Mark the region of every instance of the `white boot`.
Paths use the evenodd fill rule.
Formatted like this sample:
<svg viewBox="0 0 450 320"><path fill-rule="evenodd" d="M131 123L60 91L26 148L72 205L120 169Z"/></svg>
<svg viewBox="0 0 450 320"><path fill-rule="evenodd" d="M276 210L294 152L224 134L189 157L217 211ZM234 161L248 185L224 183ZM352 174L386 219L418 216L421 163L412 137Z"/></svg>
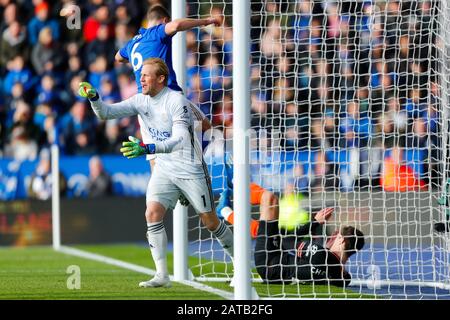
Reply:
<svg viewBox="0 0 450 320"><path fill-rule="evenodd" d="M163 276L156 274L152 279L147 281L141 282L139 283L139 287L167 287L165 288L171 287L171 284L169 276Z"/></svg>

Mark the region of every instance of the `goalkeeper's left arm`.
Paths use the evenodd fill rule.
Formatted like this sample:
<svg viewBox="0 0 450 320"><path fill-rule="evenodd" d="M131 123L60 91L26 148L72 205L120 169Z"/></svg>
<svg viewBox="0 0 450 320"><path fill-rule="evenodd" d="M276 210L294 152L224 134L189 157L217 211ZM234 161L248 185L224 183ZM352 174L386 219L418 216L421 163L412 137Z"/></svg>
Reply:
<svg viewBox="0 0 450 320"><path fill-rule="evenodd" d="M188 109L189 102L182 95L178 94L171 98L168 103L169 114L171 115L172 127L171 137L162 141L157 141L150 144L145 144L133 137L129 137L129 141L123 143L123 148L120 150L126 158L134 158L141 155L159 153L169 153L181 147L185 141L189 141L189 137L193 138L189 129L192 122L190 107Z"/></svg>
<svg viewBox="0 0 450 320"><path fill-rule="evenodd" d="M183 105L177 105L175 111L177 115L176 119L173 119L174 123L172 129L172 136L166 140L149 144L145 144L135 137L130 136L128 141L122 143L123 147L119 150L128 158L134 158L145 154L166 153L170 153L189 135L188 124L185 114L187 110ZM81 82L79 85L79 95L89 99L92 108L97 117L103 120L110 119L115 119L139 114L135 106L135 96L124 101L110 105L103 102L100 98L97 92L89 82Z"/></svg>
<svg viewBox="0 0 450 320"><path fill-rule="evenodd" d="M177 147L181 145L184 140L189 134L186 123L175 123L172 129L172 135L169 139L162 141L149 144L145 144L135 137L129 136L129 141L123 142L122 145L123 146L120 150L123 154L123 155L129 159L137 157L143 155L147 154L164 153L169 153L176 149Z"/></svg>

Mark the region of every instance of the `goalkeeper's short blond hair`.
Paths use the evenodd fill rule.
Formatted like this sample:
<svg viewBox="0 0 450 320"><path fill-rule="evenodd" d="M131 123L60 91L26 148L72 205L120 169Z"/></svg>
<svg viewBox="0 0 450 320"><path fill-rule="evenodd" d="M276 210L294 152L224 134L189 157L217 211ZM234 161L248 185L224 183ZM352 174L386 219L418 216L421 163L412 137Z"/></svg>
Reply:
<svg viewBox="0 0 450 320"><path fill-rule="evenodd" d="M156 74L159 78L161 75L165 77L164 84L166 86L168 85L169 73L169 69L166 63L160 58L148 58L150 59L146 59L143 63L143 65L152 65L156 66Z"/></svg>

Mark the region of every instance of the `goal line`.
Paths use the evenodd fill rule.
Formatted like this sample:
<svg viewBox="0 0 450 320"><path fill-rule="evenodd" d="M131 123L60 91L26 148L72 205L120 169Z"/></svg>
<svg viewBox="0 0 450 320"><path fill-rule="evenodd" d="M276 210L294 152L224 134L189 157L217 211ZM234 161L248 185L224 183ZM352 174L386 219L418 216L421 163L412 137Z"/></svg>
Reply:
<svg viewBox="0 0 450 320"><path fill-rule="evenodd" d="M58 250L57 248L56 251L62 253L82 258L96 261L129 270L152 276L156 274L155 270L120 260L97 254L78 249L65 246L61 246ZM183 280L181 281L175 281L181 284L189 286L199 290L211 293L217 295L229 300L233 299L233 293L222 290L208 286L204 284L193 281L187 280ZM172 274L169 280L174 281Z"/></svg>
<svg viewBox="0 0 450 320"><path fill-rule="evenodd" d="M416 281L382 280L363 280L355 279L351 281L349 286L352 287L368 286L373 287L390 287L394 286L403 287L407 286L420 287L426 287L442 289L446 290L450 290L450 284L442 283L438 282ZM193 278L195 281L204 282L226 282L230 280L228 278L214 277L205 277L202 276ZM253 278L252 281L254 283L261 283L264 281L260 278Z"/></svg>

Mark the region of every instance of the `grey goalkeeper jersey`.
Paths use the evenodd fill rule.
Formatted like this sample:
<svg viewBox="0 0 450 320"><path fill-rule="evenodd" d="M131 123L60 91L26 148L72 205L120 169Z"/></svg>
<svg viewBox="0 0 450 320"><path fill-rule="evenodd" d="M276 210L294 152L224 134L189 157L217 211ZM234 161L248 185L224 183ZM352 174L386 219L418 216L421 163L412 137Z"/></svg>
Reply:
<svg viewBox="0 0 450 320"><path fill-rule="evenodd" d="M204 178L208 175L207 168L203 160L202 148L194 132L194 123L191 108L191 102L178 92L165 87L160 93L153 97L139 93L128 99L118 103L112 104L105 104L100 98L95 101L90 101L93 110L99 119L114 119L136 115L140 115L143 123L150 134L152 140L155 144L157 156L155 170L173 177L185 179L191 179Z"/></svg>

